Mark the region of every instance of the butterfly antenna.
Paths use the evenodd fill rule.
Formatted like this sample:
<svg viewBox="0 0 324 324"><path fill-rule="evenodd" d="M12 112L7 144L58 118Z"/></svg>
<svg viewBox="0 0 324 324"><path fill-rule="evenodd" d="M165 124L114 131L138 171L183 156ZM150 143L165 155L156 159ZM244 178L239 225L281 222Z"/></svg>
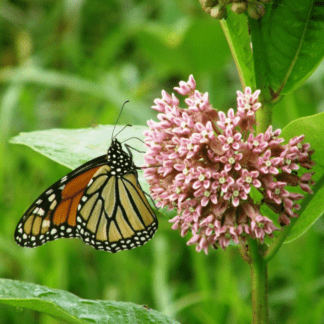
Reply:
<svg viewBox="0 0 324 324"><path fill-rule="evenodd" d="M114 137L114 132L117 124L121 115L122 112L125 105L125 104L129 102L129 100L128 100L124 102L120 111L118 117L114 126L112 134L111 141L112 143L113 139L122 131L119 131ZM122 130L126 127L131 125L126 125Z"/></svg>
<svg viewBox="0 0 324 324"><path fill-rule="evenodd" d="M122 143L123 143L132 139L136 139L140 141L144 144L146 143L141 139L137 137L132 137L130 138L129 138L121 142ZM126 126L130 126L132 125L128 125Z"/></svg>
<svg viewBox="0 0 324 324"><path fill-rule="evenodd" d="M117 137L118 134L122 132L125 128L130 127L132 127L132 125L128 124L124 126L114 137L114 138Z"/></svg>

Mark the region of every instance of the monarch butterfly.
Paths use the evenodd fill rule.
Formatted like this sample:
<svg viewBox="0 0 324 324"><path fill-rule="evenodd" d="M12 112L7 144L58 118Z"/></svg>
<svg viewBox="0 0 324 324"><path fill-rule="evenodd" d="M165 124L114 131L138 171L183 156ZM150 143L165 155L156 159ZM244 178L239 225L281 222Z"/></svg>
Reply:
<svg viewBox="0 0 324 324"><path fill-rule="evenodd" d="M141 168L135 166L129 144L125 144L127 152L123 150L122 144L116 138L113 134L107 154L98 157L82 165L55 183L40 195L25 213L18 224L15 233L15 240L20 246L33 248L59 238L80 238L87 244L97 249L115 253L122 250L132 249L142 245L152 238L158 227L158 222L156 216L151 208L139 183L137 170Z"/></svg>

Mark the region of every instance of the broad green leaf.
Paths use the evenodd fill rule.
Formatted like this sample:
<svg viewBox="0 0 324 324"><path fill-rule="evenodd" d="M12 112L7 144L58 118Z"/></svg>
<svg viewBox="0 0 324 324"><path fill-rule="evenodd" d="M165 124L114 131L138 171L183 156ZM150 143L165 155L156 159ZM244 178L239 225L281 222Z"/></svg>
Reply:
<svg viewBox="0 0 324 324"><path fill-rule="evenodd" d="M0 279L0 302L6 304L17 307L21 307L45 313L69 323L86 323L109 324L150 324L154 324L158 323L163 324L178 324L175 320L162 314L155 310L128 302L121 302L98 300L92 300L82 299L75 295L65 291L54 289L39 285L7 279Z"/></svg>
<svg viewBox="0 0 324 324"><path fill-rule="evenodd" d="M322 126L324 123L324 112L316 115L307 117L301 118L290 123L283 129L282 136L288 142L290 138L304 134L305 134L305 143L310 143L315 152L312 158L317 164L312 171L315 171L314 179L317 184L312 188L315 194L311 195L307 194L301 203L301 207L302 207L300 216L288 236L285 242L291 242L308 230L313 224L324 212L324 144L323 140L324 136L324 130Z"/></svg>
<svg viewBox="0 0 324 324"><path fill-rule="evenodd" d="M41 131L37 131L26 133L21 133L10 140L10 143L27 145L36 151L69 168L73 169L88 161L106 153L111 141L114 125L99 125L91 128L79 129L52 129ZM117 136L120 143L132 137L137 137L142 140L144 136L143 133L147 128L146 126L134 126L128 127ZM145 147L140 140L132 139L126 143L138 150L144 150ZM133 150L135 164L139 166L143 164L143 154L137 152ZM114 134L116 134L126 126L117 125Z"/></svg>
<svg viewBox="0 0 324 324"><path fill-rule="evenodd" d="M324 140L323 142L324 134L324 127L323 129L324 121L324 113L320 113L315 115L305 117L297 119L288 124L282 131L281 135L287 142L295 136L305 135L304 143L310 143L315 152L312 158L316 163L315 171L317 171L316 167L320 166L324 169Z"/></svg>
<svg viewBox="0 0 324 324"><path fill-rule="evenodd" d="M238 15L232 12L233 11L228 11L228 16L226 20L222 20L220 21L231 50L236 65L239 73L242 85L252 87L250 88L255 88L254 69L252 53L249 34L248 27L247 19L245 15Z"/></svg>
<svg viewBox="0 0 324 324"><path fill-rule="evenodd" d="M322 176L317 182L313 189L314 193L313 195L307 195L304 199L301 204L302 208L302 212L298 220L293 227L285 241L286 244L293 241L299 237L307 231L317 220L319 218L323 215L324 211L324 204L323 200L324 194L324 169L322 169Z"/></svg>
<svg viewBox="0 0 324 324"><path fill-rule="evenodd" d="M111 138L114 126L112 125L99 125L95 127L83 129L54 129L25 133L21 133L10 140L10 143L27 145L36 151L61 164L71 169L74 169L79 166L88 161L106 153L111 142ZM144 137L143 132L148 128L145 126L134 126L130 127L126 127L117 137L120 143L133 137L138 137L126 142L137 150L144 152L146 149L143 143L139 139L143 140ZM144 165L143 153L132 150L133 158L136 165L140 167ZM142 179L142 173L140 170L139 175L139 180L145 192L148 192L148 186L145 180ZM117 125L114 134L117 134L124 126Z"/></svg>
<svg viewBox="0 0 324 324"><path fill-rule="evenodd" d="M324 56L324 7L321 1L311 0L278 0L266 6L266 15L258 21L257 26L258 31L252 29L252 33L255 32L260 33L260 37L253 43L253 47L257 56L256 60L262 60L264 68L261 73L265 74L268 79L269 85L274 92L278 94L285 94L292 91L297 88L309 77L319 64Z"/></svg>

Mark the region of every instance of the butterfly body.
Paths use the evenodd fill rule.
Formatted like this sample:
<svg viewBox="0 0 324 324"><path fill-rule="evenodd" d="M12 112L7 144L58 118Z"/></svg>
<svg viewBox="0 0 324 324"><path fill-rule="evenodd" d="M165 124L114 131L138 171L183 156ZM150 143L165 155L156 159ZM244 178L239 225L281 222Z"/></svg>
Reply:
<svg viewBox="0 0 324 324"><path fill-rule="evenodd" d="M15 239L18 244L25 247L36 247L59 238L80 238L86 243L97 249L114 253L122 250L135 248L144 244L153 236L157 229L158 224L157 219L145 196L138 181L137 168L133 162L131 152L127 146L128 153L124 151L120 142L115 137L106 154L84 164L62 178L41 194L26 212L18 224L15 233Z"/></svg>

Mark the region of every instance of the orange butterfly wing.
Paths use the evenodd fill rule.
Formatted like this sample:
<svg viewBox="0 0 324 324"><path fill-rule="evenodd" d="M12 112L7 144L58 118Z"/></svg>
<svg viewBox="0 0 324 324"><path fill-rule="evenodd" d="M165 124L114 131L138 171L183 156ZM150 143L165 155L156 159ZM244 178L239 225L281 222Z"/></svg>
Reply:
<svg viewBox="0 0 324 324"><path fill-rule="evenodd" d="M81 166L62 178L41 194L26 212L18 224L15 233L15 239L18 244L25 247L35 247L43 244L49 241L64 237L76 237L80 236L76 232L76 221L77 207L87 185L93 176L101 166L108 162L105 155L88 162Z"/></svg>

